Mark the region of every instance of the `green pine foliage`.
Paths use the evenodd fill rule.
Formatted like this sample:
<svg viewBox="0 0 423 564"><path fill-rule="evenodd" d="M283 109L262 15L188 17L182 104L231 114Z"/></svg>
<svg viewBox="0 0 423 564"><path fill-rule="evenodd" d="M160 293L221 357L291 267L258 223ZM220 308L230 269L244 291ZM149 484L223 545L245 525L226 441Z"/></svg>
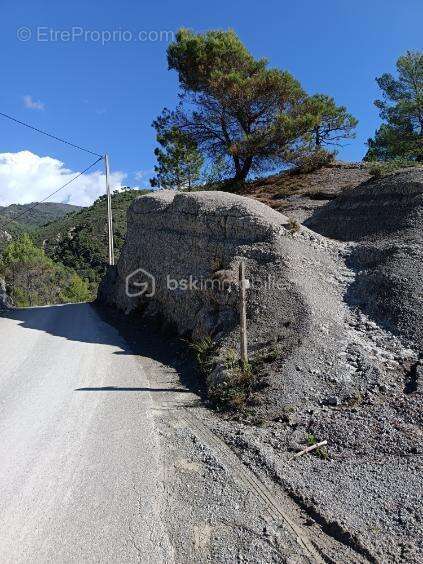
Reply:
<svg viewBox="0 0 423 564"><path fill-rule="evenodd" d="M374 138L368 140L368 150L364 160L369 161L389 161L395 159L401 159L423 163L423 53L409 51L398 59L396 67L397 71L397 76L387 73L376 79L383 95L382 99L376 100L375 105L380 111L380 116L384 122L377 131Z"/></svg>
<svg viewBox="0 0 423 564"><path fill-rule="evenodd" d="M373 178L380 178L388 175L397 171L403 170L407 168L418 168L423 166L423 165L417 162L412 160L408 160L401 157L396 157L390 160L382 161L371 161L368 168L369 172Z"/></svg>
<svg viewBox="0 0 423 564"><path fill-rule="evenodd" d="M333 98L329 96L321 94L308 97L307 103L311 114L318 116L317 123L312 130L313 141L317 149L321 149L324 146L334 146L339 145L342 140L355 138L355 129L358 124L358 120L351 115L347 110L345 106L337 106Z"/></svg>
<svg viewBox="0 0 423 564"><path fill-rule="evenodd" d="M162 114L153 122L153 126L156 130L156 138L160 146L154 150L158 163L155 167L156 176L150 180L151 186L156 187L181 190L182 189L192 190L198 185L200 178L203 162L203 158L199 152L195 141L189 136L178 129L169 125L169 121L171 117L168 111L164 110Z"/></svg>
<svg viewBox="0 0 423 564"><path fill-rule="evenodd" d="M38 306L61 303L89 301L91 295L87 283L83 280L72 270L56 263L45 254L43 250L35 245L28 234L24 233L6 247L0 261L0 275L5 280L8 293L14 305L19 307Z"/></svg>
<svg viewBox="0 0 423 564"><path fill-rule="evenodd" d="M72 269L83 279L88 283L92 299L96 296L98 285L105 272L108 262L107 204L106 196L101 196L94 204L75 213L71 213L63 218L43 226L34 233L34 240L39 246L43 246L47 255L52 259ZM149 191L128 189L121 192L115 192L112 196L112 200L115 253L117 259L123 245L126 233L126 217L129 206L135 198Z"/></svg>
<svg viewBox="0 0 423 564"><path fill-rule="evenodd" d="M331 98L323 96L310 99L297 81L290 73L269 67L265 59L255 59L233 31L209 31L200 35L182 28L176 35L176 40L168 46L168 67L178 72L180 91L180 103L174 111L165 110L157 121L165 125L169 134L175 131L186 136L208 163L219 163L221 170L227 170L235 186L244 181L250 173L258 174L279 167L293 164L325 145L351 136L357 121L342 107L337 107Z"/></svg>

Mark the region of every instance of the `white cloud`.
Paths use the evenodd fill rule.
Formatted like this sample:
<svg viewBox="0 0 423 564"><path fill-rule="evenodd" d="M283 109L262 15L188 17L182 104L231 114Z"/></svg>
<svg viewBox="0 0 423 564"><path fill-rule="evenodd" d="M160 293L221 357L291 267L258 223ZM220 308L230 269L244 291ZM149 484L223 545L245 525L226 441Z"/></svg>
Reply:
<svg viewBox="0 0 423 564"><path fill-rule="evenodd" d="M26 95L21 99L23 99L24 107L28 109L40 110L44 110L45 106L45 104L40 101L34 101L31 95Z"/></svg>
<svg viewBox="0 0 423 564"><path fill-rule="evenodd" d="M151 187L149 180L154 174L154 170L152 169L146 169L144 170L140 170L135 172L134 177L136 181L141 183L141 187L145 189L146 188L150 189Z"/></svg>
<svg viewBox="0 0 423 564"><path fill-rule="evenodd" d="M0 206L5 206L14 203L22 204L40 201L77 175L79 171L68 170L60 160L47 156L41 157L29 151L22 151L15 153L0 153ZM84 206L90 205L96 199L105 192L105 177L102 171L94 171L83 175L52 197L49 201L61 202ZM121 188L126 175L122 172L116 171L111 174L111 186L112 190Z"/></svg>
<svg viewBox="0 0 423 564"><path fill-rule="evenodd" d="M141 180L145 179L148 175L152 173L152 170L148 169L146 170L140 170L135 172L134 176L136 180Z"/></svg>

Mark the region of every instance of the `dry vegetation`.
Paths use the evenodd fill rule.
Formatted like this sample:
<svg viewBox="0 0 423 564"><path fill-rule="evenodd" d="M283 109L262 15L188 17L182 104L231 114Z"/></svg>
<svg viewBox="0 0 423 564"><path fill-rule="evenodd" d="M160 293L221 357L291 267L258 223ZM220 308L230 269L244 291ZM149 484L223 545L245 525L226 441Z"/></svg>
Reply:
<svg viewBox="0 0 423 564"><path fill-rule="evenodd" d="M346 189L353 188L372 177L366 163L351 163L333 162L315 171L309 172L287 171L280 174L263 179L258 179L247 184L241 192L242 195L256 199L283 213L292 203L300 198L311 201L321 201L325 202L336 197Z"/></svg>

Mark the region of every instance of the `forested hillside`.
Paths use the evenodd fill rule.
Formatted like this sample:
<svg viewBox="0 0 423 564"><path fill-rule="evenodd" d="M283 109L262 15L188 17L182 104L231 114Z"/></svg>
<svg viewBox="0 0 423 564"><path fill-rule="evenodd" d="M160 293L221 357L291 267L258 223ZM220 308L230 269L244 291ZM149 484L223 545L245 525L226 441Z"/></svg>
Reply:
<svg viewBox="0 0 423 564"><path fill-rule="evenodd" d="M35 231L34 240L38 246L43 247L47 255L53 260L73 269L84 279L88 282L92 297L96 294L98 284L104 272L108 261L107 204L106 197L102 195L93 205L55 221L51 222ZM113 193L112 200L115 249L117 258L123 244L126 232L126 214L130 205L135 198L148 191L132 190Z"/></svg>
<svg viewBox="0 0 423 564"><path fill-rule="evenodd" d="M0 277L5 280L7 293L13 304L18 307L39 306L58 303L80 302L90 300L90 294L88 285L73 269L65 267L46 256L43 250L35 245L28 234L24 233L8 245L0 258Z"/></svg>
<svg viewBox="0 0 423 564"><path fill-rule="evenodd" d="M92 206L85 208L57 203L40 204L5 227L0 238L0 277L4 278L9 295L15 306L43 305L76 301L86 301L95 297L99 281L105 270L108 260L107 206L106 197L102 195ZM112 197L115 249L117 257L123 244L126 231L126 212L133 199L146 191L127 190L123 192L116 192ZM30 209L33 204L23 205L14 205L0 209L0 221L4 219L4 223Z"/></svg>

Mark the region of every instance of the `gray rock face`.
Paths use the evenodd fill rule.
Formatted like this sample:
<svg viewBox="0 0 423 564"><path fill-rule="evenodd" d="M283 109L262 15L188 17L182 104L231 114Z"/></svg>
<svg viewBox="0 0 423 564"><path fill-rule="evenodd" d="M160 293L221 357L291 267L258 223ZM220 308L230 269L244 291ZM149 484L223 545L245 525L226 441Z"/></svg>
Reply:
<svg viewBox="0 0 423 564"><path fill-rule="evenodd" d="M415 170L364 185L346 193L316 213L308 224L324 235L355 243L339 243L303 227L291 233L288 218L256 201L222 192L179 193L162 191L137 198L128 212L128 234L117 267L109 271L99 290L99 299L126 312L138 310L173 327L180 334L198 340L208 335L228 348L238 348L239 318L237 275L240 261L245 261L247 276L251 281L247 306L249 347L252 355L268 347L277 347L276 359L268 373L270 388L267 394L273 404L305 403L324 404L328 397L335 397L337 403L383 385L386 365L407 357L400 344L391 339L392 332L414 350L420 348L423 326L420 273L422 173Z"/></svg>
<svg viewBox="0 0 423 564"><path fill-rule="evenodd" d="M12 236L8 232L1 229L0 230L0 251L12 240Z"/></svg>
<svg viewBox="0 0 423 564"><path fill-rule="evenodd" d="M12 240L12 236L6 231L2 230L0 230L0 242L8 243L9 242Z"/></svg>
<svg viewBox="0 0 423 564"><path fill-rule="evenodd" d="M10 307L11 306L11 302L6 292L6 287L5 282L1 277L0 279L0 310L4 310Z"/></svg>
<svg viewBox="0 0 423 564"><path fill-rule="evenodd" d="M377 181L369 181L356 188L344 191L340 196L316 212L306 223L308 227L328 237L345 241L358 241L373 238L380 239L392 234L418 229L421 219L421 209L423 205L423 169L414 169L392 174Z"/></svg>
<svg viewBox="0 0 423 564"><path fill-rule="evenodd" d="M331 362L333 370L337 370L337 362L333 362L342 332L342 307L335 294L332 278L337 270L333 254L322 237L304 228L291 234L288 218L261 203L239 196L218 192L175 193L170 191L162 191L137 198L129 210L127 239L116 268L110 269L99 290L99 300L116 306L126 312L141 310L144 315L162 319L175 328L178 333L198 339L210 334L215 340L224 341L227 347L238 348L238 287L236 283L240 261L244 259L250 284L247 307L250 354L269 346L278 345L278 355L285 360L275 378L275 386L285 391L277 396L277 401L288 401L314 392L312 384L321 379L318 374L299 377L295 367L299 362L303 365L314 365L316 353L322 363ZM154 296L152 290L152 275L154 279Z"/></svg>
<svg viewBox="0 0 423 564"><path fill-rule="evenodd" d="M368 182L353 190L348 191L320 210L306 223L308 227L328 237L357 243L351 252L349 266L357 272L355 283L349 288L347 300L360 308L390 330L415 341L421 349L423 342L422 266L423 262L423 170L411 170L391 175L376 182Z"/></svg>
<svg viewBox="0 0 423 564"><path fill-rule="evenodd" d="M278 233L289 220L265 205L237 196L216 192L176 194L172 191L161 191L137 199L128 211L128 230L126 242L115 272L109 271L108 276L101 286L99 294L102 301L108 302L127 312L140 307L146 309L147 314L159 315L175 327L180 334L189 334L198 338L205 335L227 330L236 323L237 297L237 267L241 258L250 260L257 264L269 262L269 258L275 258L272 246Z"/></svg>

